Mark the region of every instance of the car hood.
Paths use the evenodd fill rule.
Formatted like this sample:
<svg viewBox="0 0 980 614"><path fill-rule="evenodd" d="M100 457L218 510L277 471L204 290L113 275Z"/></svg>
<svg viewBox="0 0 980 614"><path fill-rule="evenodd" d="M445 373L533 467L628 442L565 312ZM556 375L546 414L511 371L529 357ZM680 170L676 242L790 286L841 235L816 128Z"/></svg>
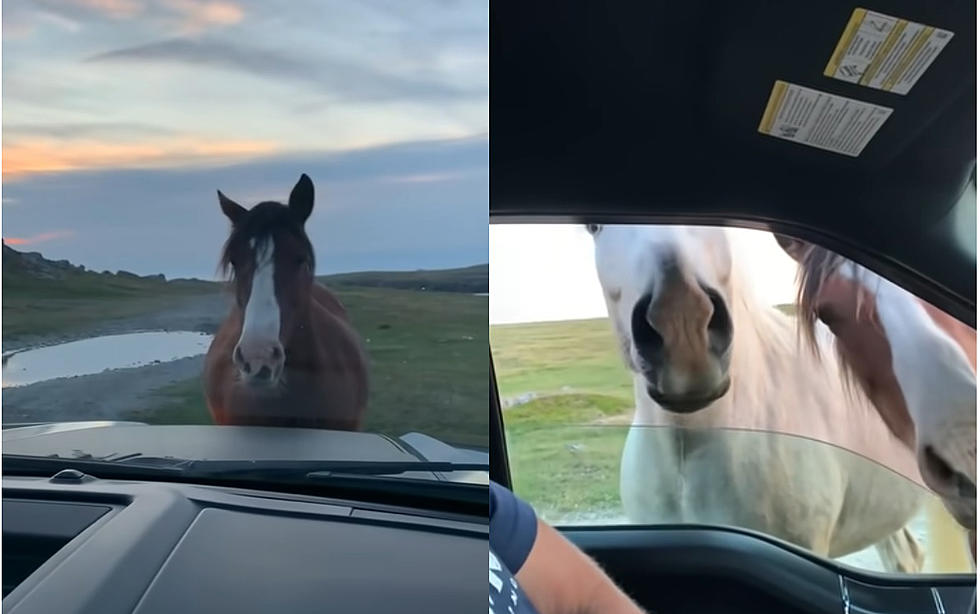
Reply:
<svg viewBox="0 0 980 614"><path fill-rule="evenodd" d="M2 434L3 453L9 454L103 460L132 455L200 460L253 460L368 461L402 462L423 461L462 463L489 463L489 452L455 447L421 433L408 433L397 438L374 433L295 428L247 427L204 425L151 425L138 422L88 421L17 425L5 425ZM479 471L433 472L405 472L404 477L432 478L447 481L488 484L489 473Z"/></svg>

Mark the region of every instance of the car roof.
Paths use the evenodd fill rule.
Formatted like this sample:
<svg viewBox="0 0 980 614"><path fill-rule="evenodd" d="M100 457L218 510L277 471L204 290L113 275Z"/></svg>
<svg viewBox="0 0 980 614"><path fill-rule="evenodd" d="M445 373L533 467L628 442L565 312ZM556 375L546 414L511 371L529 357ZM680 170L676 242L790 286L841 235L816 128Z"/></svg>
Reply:
<svg viewBox="0 0 980 614"><path fill-rule="evenodd" d="M857 5L847 2L772 3L763 0L601 3L590 0L570 0L560 3L496 3L491 5L491 221L661 222L734 224L784 232L825 245L866 265L975 327L976 272L975 199L960 201L976 172L976 10L974 1L880 1L871 8L881 13L951 31L954 36L906 96L825 77L823 72ZM760 134L759 123L776 80L894 109L858 157L847 156Z"/></svg>

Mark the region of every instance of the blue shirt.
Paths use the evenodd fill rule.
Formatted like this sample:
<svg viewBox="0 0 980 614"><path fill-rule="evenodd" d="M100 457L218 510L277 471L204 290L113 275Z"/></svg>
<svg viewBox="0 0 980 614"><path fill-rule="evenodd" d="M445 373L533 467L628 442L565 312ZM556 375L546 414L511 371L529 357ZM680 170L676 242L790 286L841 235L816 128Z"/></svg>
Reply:
<svg viewBox="0 0 980 614"><path fill-rule="evenodd" d="M489 614L538 614L516 582L514 574L518 573L529 555L537 535L537 518L532 508L525 502L516 497L511 491L491 481L490 488L489 581Z"/></svg>

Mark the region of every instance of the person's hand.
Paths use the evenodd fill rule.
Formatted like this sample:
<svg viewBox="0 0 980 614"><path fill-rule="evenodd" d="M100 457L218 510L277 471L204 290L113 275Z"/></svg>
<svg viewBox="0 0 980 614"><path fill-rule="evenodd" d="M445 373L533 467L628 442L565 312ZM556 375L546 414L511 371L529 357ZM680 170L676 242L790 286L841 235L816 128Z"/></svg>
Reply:
<svg viewBox="0 0 980 614"><path fill-rule="evenodd" d="M537 536L526 561L515 576L519 584L541 614L567 614L571 612L586 614L645 614L593 561L556 530L539 519L537 523Z"/></svg>

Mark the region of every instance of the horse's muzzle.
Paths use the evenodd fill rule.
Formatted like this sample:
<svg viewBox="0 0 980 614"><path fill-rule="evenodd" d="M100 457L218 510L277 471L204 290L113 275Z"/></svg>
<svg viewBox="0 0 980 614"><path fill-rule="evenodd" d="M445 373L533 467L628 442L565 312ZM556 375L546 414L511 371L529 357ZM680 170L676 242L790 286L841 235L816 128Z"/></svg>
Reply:
<svg viewBox="0 0 980 614"><path fill-rule="evenodd" d="M705 395L700 394L679 396L663 394L651 384L647 384L647 393L651 399L667 411L682 414L690 414L705 408L725 395L730 387L730 378L726 377L720 386L714 391Z"/></svg>
<svg viewBox="0 0 980 614"><path fill-rule="evenodd" d="M253 346L244 351L241 343L237 344L233 352L232 361L238 371L240 379L249 385L258 388L273 386L277 384L284 368L285 358L281 345L277 342L269 345L269 349L261 345Z"/></svg>
<svg viewBox="0 0 980 614"><path fill-rule="evenodd" d="M242 379L251 387L256 388L267 388L275 386L279 380L279 375L278 371L272 371L268 366L263 366L254 375L247 375L241 374Z"/></svg>

